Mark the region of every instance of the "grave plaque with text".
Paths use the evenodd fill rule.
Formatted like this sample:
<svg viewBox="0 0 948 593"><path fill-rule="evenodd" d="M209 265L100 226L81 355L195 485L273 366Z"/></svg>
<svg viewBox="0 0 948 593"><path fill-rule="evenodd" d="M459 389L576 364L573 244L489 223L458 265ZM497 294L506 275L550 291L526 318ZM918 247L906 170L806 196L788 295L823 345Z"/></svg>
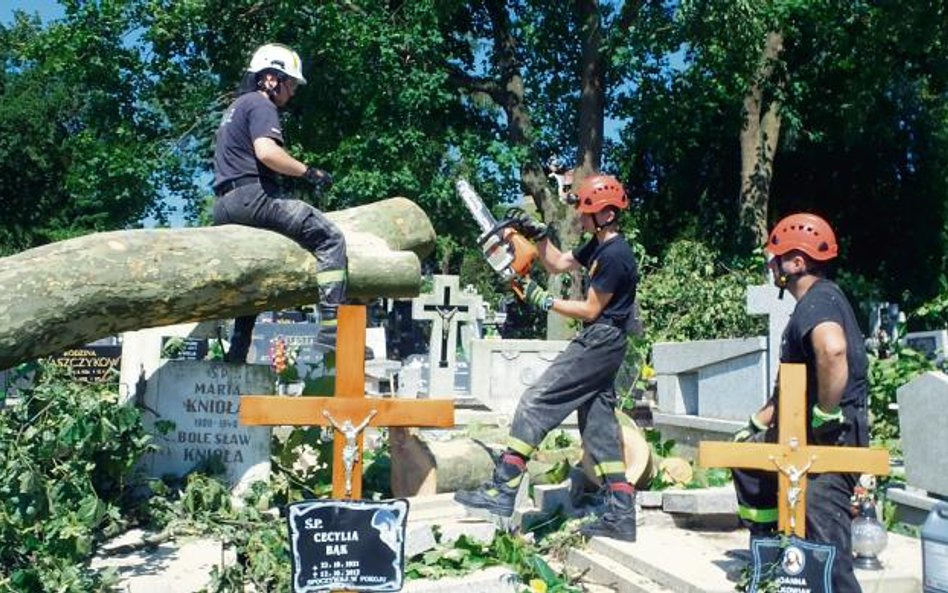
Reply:
<svg viewBox="0 0 948 593"><path fill-rule="evenodd" d="M829 593L833 591L831 574L836 552L835 546L808 541L793 537L786 540L778 537L766 538L754 537L751 544L752 560L752 580L749 592L753 593L764 590L764 583L776 583L776 589L765 589L779 593Z"/></svg>
<svg viewBox="0 0 948 593"><path fill-rule="evenodd" d="M289 526L292 564L292 590L296 593L312 593L339 589L370 592L401 591L403 584L405 532L409 503L405 498L385 501L341 500L314 500L295 503L288 506L287 517Z"/></svg>
<svg viewBox="0 0 948 593"><path fill-rule="evenodd" d="M240 395L247 393L264 393L273 389L272 376L269 367L202 361L168 361L149 379L144 404L158 415L146 414L146 422L160 448L159 452L145 459L146 470L153 476L171 475L182 476L198 465L215 461L223 462L226 478L238 494L255 481L269 479L270 428L241 426L238 421ZM155 429L155 420L174 422L174 430L163 435Z"/></svg>
<svg viewBox="0 0 948 593"><path fill-rule="evenodd" d="M69 368L74 379L81 382L91 383L104 382L119 371L122 347L118 345L88 345L82 347L66 350L49 358L50 362L58 366Z"/></svg>

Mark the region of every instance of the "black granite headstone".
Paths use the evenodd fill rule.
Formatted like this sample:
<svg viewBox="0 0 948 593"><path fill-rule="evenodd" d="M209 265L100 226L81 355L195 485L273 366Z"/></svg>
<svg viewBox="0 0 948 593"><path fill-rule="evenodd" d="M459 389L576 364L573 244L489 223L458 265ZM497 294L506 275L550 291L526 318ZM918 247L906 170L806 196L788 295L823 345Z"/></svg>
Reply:
<svg viewBox="0 0 948 593"><path fill-rule="evenodd" d="M402 499L384 501L344 500L314 500L298 502L288 506L287 517L289 528L292 563L292 592L297 593L313 593L334 590L385 592L402 590L404 575L404 545L409 501Z"/></svg>
<svg viewBox="0 0 948 593"><path fill-rule="evenodd" d="M769 538L757 537L752 539L751 547L752 561L752 579L749 593L755 593L760 590L765 582L776 582L776 593L833 593L831 573L836 551L835 546L807 541L795 537L785 538L775 537Z"/></svg>
<svg viewBox="0 0 948 593"><path fill-rule="evenodd" d="M107 381L111 378L117 378L121 359L121 346L115 345L87 345L80 347L66 350L56 355L49 357L49 361L55 365L69 368L75 381L89 383L95 383Z"/></svg>

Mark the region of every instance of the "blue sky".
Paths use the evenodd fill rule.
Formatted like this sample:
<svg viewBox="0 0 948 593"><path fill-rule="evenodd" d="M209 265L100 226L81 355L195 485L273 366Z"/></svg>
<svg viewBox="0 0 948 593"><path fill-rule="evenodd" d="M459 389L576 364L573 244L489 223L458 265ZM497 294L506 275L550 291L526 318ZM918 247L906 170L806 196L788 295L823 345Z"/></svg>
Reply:
<svg viewBox="0 0 948 593"><path fill-rule="evenodd" d="M21 10L30 14L38 14L44 22L53 19L61 17L64 13L63 7L57 2L53 0L7 0L3 4L4 8L0 9L0 22L6 24L12 21L14 11Z"/></svg>

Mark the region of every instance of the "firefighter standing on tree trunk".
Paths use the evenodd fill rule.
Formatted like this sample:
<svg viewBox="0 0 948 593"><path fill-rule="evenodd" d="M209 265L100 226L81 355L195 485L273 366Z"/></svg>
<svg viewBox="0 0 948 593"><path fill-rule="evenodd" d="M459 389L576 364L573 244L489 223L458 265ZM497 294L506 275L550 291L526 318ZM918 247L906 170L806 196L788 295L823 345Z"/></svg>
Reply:
<svg viewBox="0 0 948 593"><path fill-rule="evenodd" d="M791 293L797 303L782 337L780 363L804 363L807 375L808 442L823 445L868 446L867 377L868 361L861 332L850 304L838 286L826 277L830 262L837 256L838 248L834 232L827 222L815 214L799 213L785 217L772 230L766 247L776 286ZM854 474L824 473L809 475L806 493L806 539L836 546L837 554L832 570L833 590L839 593L861 592L853 570L850 500L857 480ZM771 536L777 531L778 483L776 473L734 469L733 473L738 497L740 518L752 535ZM761 410L750 416L747 426L735 434L734 440L744 442L777 442L777 398L781 396L777 390Z"/></svg>
<svg viewBox="0 0 948 593"><path fill-rule="evenodd" d="M216 197L213 213L214 225L239 224L274 231L293 239L316 255L321 327L317 342L335 349L337 307L345 301L347 260L345 240L340 230L317 209L304 201L284 197L277 186L277 174L306 179L319 191L332 185L332 177L326 171L305 165L290 155L283 147L284 142L278 109L283 107L291 100L298 86L306 84L298 54L282 44L265 44L255 51L238 90L238 97L224 114L217 132L214 157L214 190ZM237 317L226 361L246 362L256 315Z"/></svg>
<svg viewBox="0 0 948 593"><path fill-rule="evenodd" d="M549 273L563 273L584 267L589 279L585 300L556 299L531 279L523 288L524 300L544 311L551 311L584 322L584 327L533 386L524 393L514 415L506 449L494 470L491 480L475 490L456 492L455 500L468 507L482 509L503 517L513 515L516 494L523 478L527 460L550 430L558 426L572 411L577 411L584 447L593 457L596 472L605 482L606 504L600 518L580 528L587 537L598 535L634 542L636 535L634 488L626 479L619 425L615 415L616 397L613 382L625 356L628 334L634 323L634 304L638 279L637 264L632 250L618 230L618 214L628 207L628 199L621 183L612 176L595 175L584 179L576 192L576 207L581 217L583 230L595 234L588 242L572 252L561 252L549 239L546 226L528 217L519 220L518 230L529 239L536 241L542 263Z"/></svg>

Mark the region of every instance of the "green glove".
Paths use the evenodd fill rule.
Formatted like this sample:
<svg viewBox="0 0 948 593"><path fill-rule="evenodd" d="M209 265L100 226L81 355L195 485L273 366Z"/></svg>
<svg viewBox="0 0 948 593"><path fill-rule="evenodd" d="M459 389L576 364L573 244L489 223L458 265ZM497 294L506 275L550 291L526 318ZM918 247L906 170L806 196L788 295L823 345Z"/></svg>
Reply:
<svg viewBox="0 0 948 593"><path fill-rule="evenodd" d="M835 410L831 412L824 412L817 403L813 405L811 419L811 427L814 429L819 429L832 422L842 423L845 420L841 409L838 405Z"/></svg>
<svg viewBox="0 0 948 593"><path fill-rule="evenodd" d="M747 424L733 435L732 442L744 442L748 440L756 434L766 429L765 425L761 424L755 415L753 414L749 416Z"/></svg>
<svg viewBox="0 0 948 593"><path fill-rule="evenodd" d="M844 433L848 428L847 423L840 407L829 413L825 412L815 404L812 409L811 414L811 426L814 443L821 445L838 445Z"/></svg>
<svg viewBox="0 0 948 593"><path fill-rule="evenodd" d="M552 308L553 302L553 298L549 293L533 280L530 280L523 289L525 301L543 311L548 311Z"/></svg>

